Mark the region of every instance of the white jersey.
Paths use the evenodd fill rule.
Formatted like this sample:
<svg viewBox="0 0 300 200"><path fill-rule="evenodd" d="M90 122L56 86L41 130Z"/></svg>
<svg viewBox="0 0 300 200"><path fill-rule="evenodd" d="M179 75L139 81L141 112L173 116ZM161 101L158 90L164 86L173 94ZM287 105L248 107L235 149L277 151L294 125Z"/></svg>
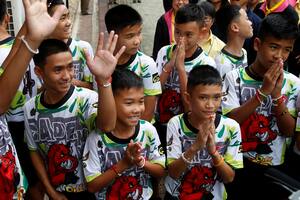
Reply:
<svg viewBox="0 0 300 200"><path fill-rule="evenodd" d="M44 93L38 95L26 103L24 107L25 121L25 132L28 148L33 151L38 151L41 155L45 163L50 182L58 191L77 192L86 191L86 185L84 179L82 165L82 155L86 139L89 132L95 129L95 120L97 113L98 94L95 92L85 88L71 86L69 91L62 100L55 105L47 105L44 101Z"/></svg>
<svg viewBox="0 0 300 200"><path fill-rule="evenodd" d="M90 182L108 170L119 161L123 159L128 143L132 140L135 142L140 142L143 149L141 153L144 158L152 163L159 164L164 167L165 165L165 158L157 132L153 125L141 119L136 127L134 135L127 139L121 139L116 137L111 133L100 133L96 132L90 135L87 140L84 151L84 171L87 182ZM121 176L115 179L111 184L95 194L98 200L113 199L142 199L146 200L150 198L153 192L152 190L151 177L145 170L134 166L123 172Z"/></svg>
<svg viewBox="0 0 300 200"><path fill-rule="evenodd" d="M284 161L284 157L287 144L289 142L288 138L284 137L278 128L276 116L272 112L272 99L270 95L263 101L261 106L257 107L254 113L245 120L241 126L242 136L242 148L244 153L244 157L248 158L251 161L263 165L281 165ZM239 107L245 103L255 95L258 88L261 88L263 80L260 80L250 73L248 66L247 68L241 68L228 72L225 78L223 88L228 94L223 98L222 105L222 110L223 114L227 114L234 109ZM284 78L281 93L286 99L285 104L290 114L294 117L296 117L296 102L297 96L300 90L300 79L288 72L284 72Z"/></svg>
<svg viewBox="0 0 300 200"><path fill-rule="evenodd" d="M31 60L26 72L20 84L15 96L10 105L10 107L6 114L7 120L7 121L12 122L17 122L24 121L24 116L22 108L25 103L31 98L37 94L37 90L41 87L41 82L39 78L37 76L34 71L34 67L35 67L33 60ZM0 64L1 66L5 59L8 55L11 49L14 42L14 39L15 38L11 37L4 40L0 41ZM0 69L0 74L2 74L4 69L0 68Z"/></svg>
<svg viewBox="0 0 300 200"><path fill-rule="evenodd" d="M196 154L185 172L181 175L179 179L175 180L168 175L165 180L165 185L166 189L171 195L180 199L188 199L189 196L197 196L197 199L213 199L217 200L226 199L226 194L223 182L218 178L216 169L212 164L212 159L207 150L208 149L202 149ZM215 139L217 151L223 156L225 162L235 169L242 168L243 166L243 160L242 153L239 151L241 142L241 136L240 127L238 123L232 119L220 115L216 115L215 125L216 127ZM174 160L179 159L184 151L185 152L195 141L198 133L198 130L189 123L187 114L182 114L172 118L169 122L167 128L167 165L171 164ZM202 198L206 196L208 198Z"/></svg>

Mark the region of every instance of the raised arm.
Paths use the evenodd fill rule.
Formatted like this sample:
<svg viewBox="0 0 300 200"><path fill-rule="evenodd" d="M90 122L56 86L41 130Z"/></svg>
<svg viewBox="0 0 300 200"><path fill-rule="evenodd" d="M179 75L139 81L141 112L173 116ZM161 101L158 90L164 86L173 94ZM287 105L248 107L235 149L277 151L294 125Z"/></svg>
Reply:
<svg viewBox="0 0 300 200"><path fill-rule="evenodd" d="M42 40L52 33L56 26L61 15L63 10L57 9L51 18L47 12L46 0L30 0L23 0L25 11L25 15L27 24L27 28L28 32L25 34L24 39L25 42L21 42L20 46L11 60L7 65L4 72L0 77L0 89L1 93L0 104L0 115L6 112L13 98L20 83L30 61L33 55L37 50Z"/></svg>

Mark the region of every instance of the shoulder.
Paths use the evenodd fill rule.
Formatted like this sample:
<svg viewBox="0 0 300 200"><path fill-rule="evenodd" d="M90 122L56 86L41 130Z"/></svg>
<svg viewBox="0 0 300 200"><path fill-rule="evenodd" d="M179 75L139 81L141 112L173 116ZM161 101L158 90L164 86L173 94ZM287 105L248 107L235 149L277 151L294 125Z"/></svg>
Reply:
<svg viewBox="0 0 300 200"><path fill-rule="evenodd" d="M209 56L203 51L199 56L199 57L202 61L202 64L206 64L214 67L216 66L215 60Z"/></svg>
<svg viewBox="0 0 300 200"><path fill-rule="evenodd" d="M143 63L148 64L155 64L155 62L153 58L140 51L138 51L137 54L139 58L142 63L143 65Z"/></svg>
<svg viewBox="0 0 300 200"><path fill-rule="evenodd" d="M157 132L155 127L149 122L145 120L140 119L139 121L140 127L141 130L145 130L152 131L153 133L153 131Z"/></svg>
<svg viewBox="0 0 300 200"><path fill-rule="evenodd" d="M94 91L83 87L79 87L75 86L74 92L75 92L77 96L82 97L89 99L91 97L98 97L98 93Z"/></svg>
<svg viewBox="0 0 300 200"><path fill-rule="evenodd" d="M221 119L220 123L226 126L234 127L238 129L240 129L240 126L238 122L231 118L227 117L223 115L221 115Z"/></svg>

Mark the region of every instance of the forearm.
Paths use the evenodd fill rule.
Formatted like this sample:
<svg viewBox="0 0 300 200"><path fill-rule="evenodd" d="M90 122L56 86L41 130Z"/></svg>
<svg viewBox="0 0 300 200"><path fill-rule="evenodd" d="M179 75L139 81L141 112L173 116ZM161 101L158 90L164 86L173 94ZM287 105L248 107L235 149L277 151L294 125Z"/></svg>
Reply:
<svg viewBox="0 0 300 200"><path fill-rule="evenodd" d="M97 127L101 130L105 132L109 132L115 128L116 120L116 115L117 117L115 103L111 87L108 83L108 81L97 81L97 85L99 89L98 92L99 93L98 102L97 123Z"/></svg>
<svg viewBox="0 0 300 200"><path fill-rule="evenodd" d="M160 75L160 80L162 88L163 88L172 70L173 66L172 67L169 61L168 63L167 63L163 66L162 73Z"/></svg>
<svg viewBox="0 0 300 200"><path fill-rule="evenodd" d="M115 166L116 173L112 168L111 168L107 170L102 174L90 182L88 184L88 191L92 193L94 193L100 191L104 188L106 187L118 177L118 175L117 173L121 174L123 171L127 169L127 167L123 160L122 160L113 166Z"/></svg>
<svg viewBox="0 0 300 200"><path fill-rule="evenodd" d="M152 176L156 178L160 178L164 176L165 174L164 169L161 165L157 164L154 164L148 161L145 161L144 170L150 174Z"/></svg>
<svg viewBox="0 0 300 200"><path fill-rule="evenodd" d="M281 103L281 104L277 106L273 106L273 111L276 117L277 121L277 123L280 133L287 137L291 137L294 135L295 127L295 120L290 114L288 111L288 109L284 103Z"/></svg>
<svg viewBox="0 0 300 200"><path fill-rule="evenodd" d="M234 170L225 162L223 157L217 152L212 157L213 165L214 165L218 174L221 178L224 183L229 183L233 181L235 174Z"/></svg>
<svg viewBox="0 0 300 200"><path fill-rule="evenodd" d="M146 96L145 99L144 103L145 105L145 110L142 116L141 115L141 119L146 120L146 121L151 122L151 121L153 118L155 108L156 100L157 99L156 96Z"/></svg>
<svg viewBox="0 0 300 200"><path fill-rule="evenodd" d="M184 112L187 112L188 110L188 105L186 101L185 102L184 93L188 92L187 91L187 77L186 72L184 68L184 64L181 68L181 70L178 70L179 77L180 87L181 98L183 103L184 108Z"/></svg>
<svg viewBox="0 0 300 200"><path fill-rule="evenodd" d="M237 121L240 125L252 114L253 114L258 106L260 106L260 102L257 100L255 96L254 96L251 98L245 103L239 107L234 109L229 113L228 112L228 117L229 117Z"/></svg>

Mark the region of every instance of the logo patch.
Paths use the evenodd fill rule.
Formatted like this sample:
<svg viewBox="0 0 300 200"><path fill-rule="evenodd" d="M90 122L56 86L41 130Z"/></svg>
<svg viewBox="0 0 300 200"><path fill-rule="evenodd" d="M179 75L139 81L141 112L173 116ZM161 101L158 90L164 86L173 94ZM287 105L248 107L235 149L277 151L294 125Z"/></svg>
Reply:
<svg viewBox="0 0 300 200"><path fill-rule="evenodd" d="M156 83L160 81L160 78L158 73L155 73L152 75L152 79L153 83Z"/></svg>

